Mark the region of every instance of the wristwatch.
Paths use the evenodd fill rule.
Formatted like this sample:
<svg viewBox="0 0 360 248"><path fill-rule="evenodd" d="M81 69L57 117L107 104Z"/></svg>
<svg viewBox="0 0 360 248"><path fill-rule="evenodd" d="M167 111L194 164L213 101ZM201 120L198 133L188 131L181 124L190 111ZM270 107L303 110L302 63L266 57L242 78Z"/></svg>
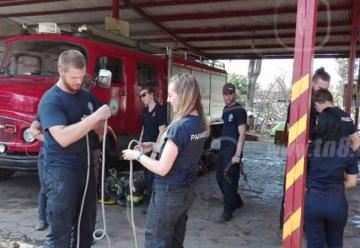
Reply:
<svg viewBox="0 0 360 248"><path fill-rule="evenodd" d="M143 154L143 153L144 152L140 151L138 156L136 158L137 161L140 161L141 157Z"/></svg>

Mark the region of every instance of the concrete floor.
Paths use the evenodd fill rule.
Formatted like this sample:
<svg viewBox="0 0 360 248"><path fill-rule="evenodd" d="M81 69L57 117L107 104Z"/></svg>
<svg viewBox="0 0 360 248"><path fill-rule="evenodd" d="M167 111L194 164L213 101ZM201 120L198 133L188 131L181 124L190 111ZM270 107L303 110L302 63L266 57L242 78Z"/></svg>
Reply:
<svg viewBox="0 0 360 248"><path fill-rule="evenodd" d="M235 248L241 247L258 248L262 247L266 248L281 247L281 242L277 232L278 228L278 215L281 196L286 149L269 143L259 142L247 142L245 149L245 170L248 175L248 183L240 179L239 190L244 199L245 207L234 212L234 218L231 222L224 224L217 221L222 211L222 203L221 194L216 184L214 171L202 176L198 179L196 188L197 196L195 202L190 211L184 247L209 248L217 247L226 248ZM0 247L14 247L9 245L11 241L19 241L23 243L22 247L30 248L35 247L40 247L47 232L40 232L34 231L36 216L36 199L38 190L37 173L18 173L9 180L0 183ZM129 221L129 208L120 206L107 206L106 211L108 231L113 248L123 248L134 247ZM348 192L348 198L350 207L349 218L345 233L345 248L360 247L360 187ZM139 248L143 246L145 217L142 213L143 207L139 206L135 210L135 216ZM96 248L107 247L105 239L94 243ZM97 227L101 227L101 217L99 213Z"/></svg>

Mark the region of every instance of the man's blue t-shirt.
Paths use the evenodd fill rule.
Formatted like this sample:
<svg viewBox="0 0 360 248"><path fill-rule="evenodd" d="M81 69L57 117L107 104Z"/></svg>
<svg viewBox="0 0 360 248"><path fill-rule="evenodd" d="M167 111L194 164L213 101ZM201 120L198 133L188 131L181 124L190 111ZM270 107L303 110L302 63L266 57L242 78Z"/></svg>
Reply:
<svg viewBox="0 0 360 248"><path fill-rule="evenodd" d="M221 146L236 146L238 141L239 136L239 132L238 129L239 125L246 125L247 121L247 114L245 110L240 104L237 103L231 106L226 106L224 107L222 116L223 124L222 132L221 137Z"/></svg>
<svg viewBox="0 0 360 248"><path fill-rule="evenodd" d="M44 147L44 159L46 166L86 167L87 163L87 150L86 139L85 137L64 148L53 138L49 131L50 127L61 125L68 126L79 122L84 115L88 116L89 115L96 111L99 106L99 101L88 91L82 88L77 94L71 94L62 90L56 85L55 85L45 93L40 102L38 112L41 124L45 134ZM93 136L95 134L91 134L89 137ZM90 144L92 143L90 139Z"/></svg>
<svg viewBox="0 0 360 248"><path fill-rule="evenodd" d="M174 163L168 174L165 176L155 176L155 183L178 185L182 185L193 182L195 180L196 172L196 167L201 157L207 137L207 133L204 128L201 117L190 115L175 122L169 127L164 144L169 138L178 147L178 154ZM164 146L163 146L160 153L162 153Z"/></svg>
<svg viewBox="0 0 360 248"><path fill-rule="evenodd" d="M322 144L317 141L310 143L309 149L309 153L307 169L307 182L306 187L311 190L312 189L329 192L340 193L344 192L344 171L348 174L358 174L358 163L356 155L347 144L346 142L341 142L329 141Z"/></svg>
<svg viewBox="0 0 360 248"><path fill-rule="evenodd" d="M143 131L142 142L156 142L157 138L159 134L159 127L163 125L166 125L167 116L165 108L158 104L157 103L151 112L148 107L144 108L142 116L142 124L144 129Z"/></svg>

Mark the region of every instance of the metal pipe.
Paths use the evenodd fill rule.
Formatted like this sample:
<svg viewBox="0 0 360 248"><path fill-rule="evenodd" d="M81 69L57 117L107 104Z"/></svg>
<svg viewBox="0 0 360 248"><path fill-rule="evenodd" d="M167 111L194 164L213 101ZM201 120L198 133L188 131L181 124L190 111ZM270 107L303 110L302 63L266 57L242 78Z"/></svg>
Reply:
<svg viewBox="0 0 360 248"><path fill-rule="evenodd" d="M119 0L113 0L112 3L112 18L117 19L119 19Z"/></svg>
<svg viewBox="0 0 360 248"><path fill-rule="evenodd" d="M355 60L358 35L359 28L357 24L359 19L360 4L359 1L354 1L353 5L352 16L352 24L351 41L350 46L349 65L348 78L347 91L345 105L345 110L348 114L349 113L351 112L352 100L352 89L354 78L354 66Z"/></svg>
<svg viewBox="0 0 360 248"><path fill-rule="evenodd" d="M172 48L168 47L166 48L167 50L168 65L167 70L167 83L171 82L170 81L170 79L172 76L173 70L172 72L173 64L173 53ZM167 105L167 119L168 123L170 123L172 118L172 114L173 114L171 110L173 110L172 109L169 103ZM168 84L165 86L167 87Z"/></svg>
<svg viewBox="0 0 360 248"><path fill-rule="evenodd" d="M357 102L355 114L355 125L356 129L358 127L359 111L360 99L358 99L360 97L358 94L357 96ZM357 88L357 92L359 92L360 82L360 63L358 68L359 72L358 70Z"/></svg>

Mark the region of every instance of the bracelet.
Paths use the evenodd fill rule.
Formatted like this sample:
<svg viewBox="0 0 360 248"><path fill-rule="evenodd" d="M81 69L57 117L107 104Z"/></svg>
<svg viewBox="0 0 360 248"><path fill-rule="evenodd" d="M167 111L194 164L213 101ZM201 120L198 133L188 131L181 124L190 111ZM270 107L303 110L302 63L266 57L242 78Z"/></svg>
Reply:
<svg viewBox="0 0 360 248"><path fill-rule="evenodd" d="M140 161L141 157L143 154L142 150L136 158L137 161Z"/></svg>

